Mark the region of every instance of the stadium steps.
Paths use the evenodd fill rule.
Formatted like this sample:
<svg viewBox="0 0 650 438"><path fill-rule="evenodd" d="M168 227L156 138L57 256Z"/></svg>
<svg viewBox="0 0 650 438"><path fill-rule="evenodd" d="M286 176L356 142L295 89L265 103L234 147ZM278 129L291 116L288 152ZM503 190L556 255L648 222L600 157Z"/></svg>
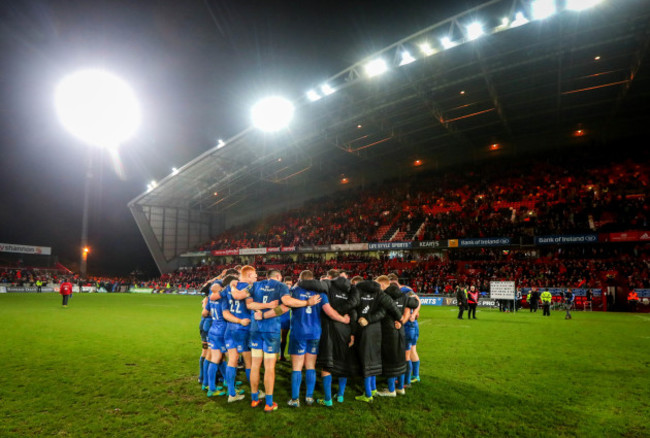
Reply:
<svg viewBox="0 0 650 438"><path fill-rule="evenodd" d="M383 235L389 230L390 226L391 225L383 225L385 226L380 226L377 231L377 232L374 237L375 237L374 240L379 241L380 241Z"/></svg>
<svg viewBox="0 0 650 438"><path fill-rule="evenodd" d="M412 227L412 229L415 229L415 232L405 233L403 237L402 236L402 240L406 241L410 241L415 240L415 239L423 230L426 222L422 221L418 227Z"/></svg>
<svg viewBox="0 0 650 438"><path fill-rule="evenodd" d="M407 233L404 231L399 231L399 230L391 237L390 241L404 241Z"/></svg>
<svg viewBox="0 0 650 438"><path fill-rule="evenodd" d="M399 230L399 226L398 224L394 224L390 226L390 227L379 240L383 242L390 241L398 231Z"/></svg>

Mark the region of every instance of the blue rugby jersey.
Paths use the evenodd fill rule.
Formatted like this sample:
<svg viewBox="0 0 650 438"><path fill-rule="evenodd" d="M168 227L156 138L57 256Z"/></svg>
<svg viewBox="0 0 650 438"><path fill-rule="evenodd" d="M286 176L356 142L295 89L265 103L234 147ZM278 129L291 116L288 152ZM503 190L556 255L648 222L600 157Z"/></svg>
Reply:
<svg viewBox="0 0 650 438"><path fill-rule="evenodd" d="M320 315L323 305L329 303L326 293L320 293L321 300L317 305L297 308L292 308L291 315L291 328L290 336L298 340L320 339L322 329ZM318 295L318 293L306 290L296 286L291 292L291 297L301 300L306 300L314 295Z"/></svg>
<svg viewBox="0 0 650 438"><path fill-rule="evenodd" d="M273 279L266 280L255 282L251 292L251 296L256 303L267 303L278 300L281 305L281 297L289 294L289 290L286 284ZM281 333L281 317L275 317L258 321L253 319L251 325L251 331L255 331L267 333ZM265 313L268 309L263 311Z"/></svg>
<svg viewBox="0 0 650 438"><path fill-rule="evenodd" d="M418 325L418 321L416 320L412 322L409 319L404 325L405 328L415 327ZM413 289L407 286L403 286L399 289L402 293L407 294L410 292L414 292ZM414 309L409 309L411 310L411 314L416 310Z"/></svg>
<svg viewBox="0 0 650 438"><path fill-rule="evenodd" d="M232 298L230 286L227 286L222 293L222 301L221 305L222 311L229 310L232 315L240 319L254 319L251 311L247 309L245 300L236 300ZM241 324L227 322L227 329L232 330L239 330L250 331L250 325L246 326L242 326ZM249 283L238 282L237 289L242 290L248 287Z"/></svg>
<svg viewBox="0 0 650 438"><path fill-rule="evenodd" d="M209 299L206 308L210 313L210 317L212 321L210 331L214 332L217 331L223 333L225 330L227 322L223 317L222 310L222 303L224 300L223 296L218 300L214 301Z"/></svg>

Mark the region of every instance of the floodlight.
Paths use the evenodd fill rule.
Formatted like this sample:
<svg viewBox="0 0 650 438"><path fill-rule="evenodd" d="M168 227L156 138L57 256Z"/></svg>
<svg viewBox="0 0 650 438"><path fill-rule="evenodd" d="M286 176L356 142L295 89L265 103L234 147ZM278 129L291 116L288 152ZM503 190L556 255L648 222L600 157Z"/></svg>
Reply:
<svg viewBox="0 0 650 438"><path fill-rule="evenodd" d="M533 19L539 20L544 19L556 13L556 7L555 0L535 0L531 5L531 10Z"/></svg>
<svg viewBox="0 0 650 438"><path fill-rule="evenodd" d="M141 117L139 105L131 88L123 81L110 73L96 69L91 69L78 72L65 77L56 88L55 95L55 101L56 109L62 123L74 136L91 145L103 147L116 147L132 136L140 124Z"/></svg>
<svg viewBox="0 0 650 438"><path fill-rule="evenodd" d="M416 59L407 51L403 51L401 54L402 58L399 65L400 66L406 65L411 63L415 61Z"/></svg>
<svg viewBox="0 0 650 438"><path fill-rule="evenodd" d="M154 180L153 179L150 183L150 185L152 188L156 188L157 186L157 182Z"/></svg>
<svg viewBox="0 0 650 438"><path fill-rule="evenodd" d="M420 43L419 47L422 53L426 56L430 56L434 54L435 54L436 51L431 46L428 42L426 42L421 44Z"/></svg>
<svg viewBox="0 0 650 438"><path fill-rule="evenodd" d="M503 30L509 27L510 21L508 17L503 17L501 21L501 24L495 29L499 30Z"/></svg>
<svg viewBox="0 0 650 438"><path fill-rule="evenodd" d="M515 14L515 18L513 21L510 26L512 28L520 26L528 23L529 21L524 15L522 12L518 12Z"/></svg>
<svg viewBox="0 0 650 438"><path fill-rule="evenodd" d="M307 98L311 101L313 102L318 100L322 97L314 90L309 90L307 93Z"/></svg>
<svg viewBox="0 0 650 438"><path fill-rule="evenodd" d="M451 41L450 37L447 36L442 38L441 37L440 41L442 45L445 49L449 49L454 47L457 44L452 41Z"/></svg>
<svg viewBox="0 0 650 438"><path fill-rule="evenodd" d="M177 168L173 167L172 168L172 176L174 176L178 174L179 172Z"/></svg>
<svg viewBox="0 0 650 438"><path fill-rule="evenodd" d="M324 95L329 95L333 94L336 90L332 88L329 84L324 84L321 86L321 90Z"/></svg>
<svg viewBox="0 0 650 438"><path fill-rule="evenodd" d="M596 6L604 0L566 0L566 9L573 11L581 11Z"/></svg>
<svg viewBox="0 0 650 438"><path fill-rule="evenodd" d="M474 40L478 38L484 34L483 28L481 23L477 22L472 23L466 27L467 35L468 40Z"/></svg>
<svg viewBox="0 0 650 438"><path fill-rule="evenodd" d="M383 59L376 59L369 62L365 67L366 74L370 77L373 77L381 74L387 71L388 67Z"/></svg>
<svg viewBox="0 0 650 438"><path fill-rule="evenodd" d="M266 132L275 132L284 128L289 124L293 117L294 111L294 107L292 103L286 99L278 96L273 96L264 99L255 104L252 109L252 114L253 124L259 129Z"/></svg>
<svg viewBox="0 0 650 438"><path fill-rule="evenodd" d="M221 139L219 139L217 145L217 149L219 149L225 146L225 142Z"/></svg>

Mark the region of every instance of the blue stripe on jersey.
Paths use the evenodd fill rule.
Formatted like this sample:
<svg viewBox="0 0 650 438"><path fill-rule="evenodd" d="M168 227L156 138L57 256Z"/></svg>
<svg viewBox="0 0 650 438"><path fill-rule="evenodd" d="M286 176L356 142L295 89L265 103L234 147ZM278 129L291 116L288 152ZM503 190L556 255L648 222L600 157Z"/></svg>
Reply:
<svg viewBox="0 0 650 438"><path fill-rule="evenodd" d="M327 294L321 293L321 301L317 305L298 308L293 308L291 312L291 337L297 340L301 340L320 339L321 331L321 323L320 314L323 305L328 303ZM316 292L308 291L299 287L297 287L291 290L291 296L296 299L305 300L312 296L317 294Z"/></svg>
<svg viewBox="0 0 650 438"><path fill-rule="evenodd" d="M251 296L256 303L268 303L277 300L280 302L282 296L289 295L289 289L284 283L271 279L255 282L253 288L251 291ZM281 318L275 316L274 318L266 319L260 321L252 320L251 325L251 331L257 331L267 333L281 333Z"/></svg>

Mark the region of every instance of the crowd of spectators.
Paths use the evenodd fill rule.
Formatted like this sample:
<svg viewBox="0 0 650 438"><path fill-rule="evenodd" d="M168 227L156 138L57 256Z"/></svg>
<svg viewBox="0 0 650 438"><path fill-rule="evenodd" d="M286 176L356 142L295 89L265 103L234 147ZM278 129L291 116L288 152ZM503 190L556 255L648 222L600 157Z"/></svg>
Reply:
<svg viewBox="0 0 650 438"><path fill-rule="evenodd" d="M557 162L532 160L515 164L492 163L470 169L453 169L443 173L422 174L361 188L342 191L326 197L306 202L302 207L227 230L199 249L206 250L260 247L295 246L399 240L436 240L472 237L517 237L649 229L650 164L646 161L628 161L612 163L605 159L578 156Z"/></svg>
<svg viewBox="0 0 650 438"><path fill-rule="evenodd" d="M404 257L371 257L366 253L354 253L327 259L319 256L300 256L295 260L290 257L268 257L258 256L255 261L249 261L262 273L269 269L279 269L285 275L296 279L302 270L308 269L314 272L317 277L323 275L332 267L370 279L382 274L395 273L400 277L402 283L409 285L422 294L449 294L456 285L476 285L480 291L489 291L489 281L516 281L517 286L602 288L614 280L620 285L636 288L650 288L650 247L646 245L622 248L609 248L603 245L597 245L587 251L581 247L559 247L546 250L461 250L449 251L444 259L432 255L422 256L407 253ZM204 264L194 267L181 269L144 284L148 287L196 288L208 279L220 273L224 269L247 263L236 258L227 264Z"/></svg>

